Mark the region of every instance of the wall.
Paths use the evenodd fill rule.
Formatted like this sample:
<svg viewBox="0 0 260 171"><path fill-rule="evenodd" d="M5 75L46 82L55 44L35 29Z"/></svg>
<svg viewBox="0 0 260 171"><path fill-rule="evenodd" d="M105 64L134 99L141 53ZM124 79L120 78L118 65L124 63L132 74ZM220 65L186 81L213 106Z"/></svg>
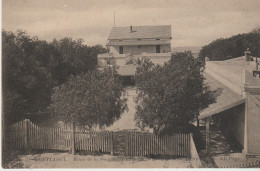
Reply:
<svg viewBox="0 0 260 171"><path fill-rule="evenodd" d="M171 59L171 56L167 56L169 57L148 57L151 61L152 62L155 64L163 65L163 64Z"/></svg>
<svg viewBox="0 0 260 171"><path fill-rule="evenodd" d="M150 45L152 46L141 46L139 49L138 46L125 46L123 47L125 55L126 54L128 54L139 55L144 52L147 53L156 53L156 46L154 45Z"/></svg>
<svg viewBox="0 0 260 171"><path fill-rule="evenodd" d="M115 64L118 66L122 66L126 64L126 63L129 59L129 57L118 57L120 58L115 58ZM98 66L102 66L100 67L105 66L107 65L106 59L103 59L99 58L98 61Z"/></svg>
<svg viewBox="0 0 260 171"><path fill-rule="evenodd" d="M256 77L253 77L252 70L246 70L245 73L245 79L246 87L245 85L246 99L246 135L247 139L245 141L247 148L245 149L245 153L254 154L260 154L260 78Z"/></svg>
<svg viewBox="0 0 260 171"><path fill-rule="evenodd" d="M231 129L232 133L236 139L240 144L242 146L244 146L244 134L245 118L245 104L243 104L234 108L235 109L233 113L233 116L230 122L231 126L232 125Z"/></svg>
<svg viewBox="0 0 260 171"><path fill-rule="evenodd" d="M109 52L115 54L119 54L119 46L110 46L109 48Z"/></svg>
<svg viewBox="0 0 260 171"><path fill-rule="evenodd" d="M260 95L248 94L247 95L247 134L248 138L247 141L248 149L248 153L249 153L256 154L254 153L260 154Z"/></svg>
<svg viewBox="0 0 260 171"><path fill-rule="evenodd" d="M244 137L245 119L245 104L240 104L242 105L237 106L223 112L221 112L218 116L222 119L219 121L221 126L220 128L222 129L223 133L229 136L230 135L234 138L235 138L238 143L239 143L241 147L244 147Z"/></svg>
<svg viewBox="0 0 260 171"><path fill-rule="evenodd" d="M123 46L123 53L125 54L140 55L142 53L156 53L156 45L142 45L139 49L138 46ZM162 53L166 53L171 51L171 49L170 44L166 45L159 45L161 46L160 51ZM110 46L110 53L117 54L119 54L119 46Z"/></svg>

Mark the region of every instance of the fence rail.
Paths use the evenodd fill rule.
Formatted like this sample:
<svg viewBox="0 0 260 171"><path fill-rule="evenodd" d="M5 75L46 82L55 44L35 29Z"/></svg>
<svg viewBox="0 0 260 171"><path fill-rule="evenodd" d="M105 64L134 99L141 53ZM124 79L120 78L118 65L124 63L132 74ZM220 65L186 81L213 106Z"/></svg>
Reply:
<svg viewBox="0 0 260 171"><path fill-rule="evenodd" d="M14 147L18 149L30 149L49 150L53 149L60 150L70 150L74 149L80 151L80 150L89 151L107 152L112 154L116 153L119 154L123 154L131 156L165 155L189 157L191 153L190 144L191 139L189 134L178 134L170 136L168 135L161 136L149 133L144 133L129 131L121 131L117 132L107 131L89 131L85 129L74 128L72 125L64 125L63 127L54 129L50 128L43 128L36 125L27 119L16 123L10 127L9 132L10 139Z"/></svg>

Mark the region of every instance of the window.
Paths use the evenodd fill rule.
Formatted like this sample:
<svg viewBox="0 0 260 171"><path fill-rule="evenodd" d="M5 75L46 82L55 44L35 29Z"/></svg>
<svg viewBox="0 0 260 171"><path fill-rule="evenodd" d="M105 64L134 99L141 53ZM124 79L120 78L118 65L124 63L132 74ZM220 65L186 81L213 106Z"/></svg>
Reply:
<svg viewBox="0 0 260 171"><path fill-rule="evenodd" d="M119 46L119 54L123 54L123 46Z"/></svg>
<svg viewBox="0 0 260 171"><path fill-rule="evenodd" d="M155 40L159 40L161 39L157 39Z"/></svg>
<svg viewBox="0 0 260 171"><path fill-rule="evenodd" d="M140 44L138 47L139 48L141 48Z"/></svg>
<svg viewBox="0 0 260 171"><path fill-rule="evenodd" d="M160 53L160 45L156 45L156 53Z"/></svg>

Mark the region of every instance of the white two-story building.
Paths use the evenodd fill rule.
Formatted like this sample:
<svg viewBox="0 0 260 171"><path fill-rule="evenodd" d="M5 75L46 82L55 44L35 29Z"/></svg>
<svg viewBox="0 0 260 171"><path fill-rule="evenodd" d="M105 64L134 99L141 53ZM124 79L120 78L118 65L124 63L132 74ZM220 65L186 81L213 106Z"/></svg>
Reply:
<svg viewBox="0 0 260 171"><path fill-rule="evenodd" d="M167 61L171 59L171 38L172 40L171 31L171 25L161 25L157 26L140 26L118 27L113 27L108 38L107 46L110 53L100 54L98 56L98 65L101 67L109 64L107 60L113 58L117 66L119 66L119 74L123 76L133 76L135 73L136 66L130 63L134 59L144 57L149 59L156 64L162 64Z"/></svg>

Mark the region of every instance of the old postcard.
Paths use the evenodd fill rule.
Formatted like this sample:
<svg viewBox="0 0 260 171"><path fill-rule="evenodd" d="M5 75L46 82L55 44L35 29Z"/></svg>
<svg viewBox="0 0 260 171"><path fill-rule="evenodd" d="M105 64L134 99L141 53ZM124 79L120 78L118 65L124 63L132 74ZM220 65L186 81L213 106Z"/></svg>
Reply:
<svg viewBox="0 0 260 171"><path fill-rule="evenodd" d="M254 0L137 0L2 0L2 95L2 168L119 168L260 168L260 20L260 0Z"/></svg>

